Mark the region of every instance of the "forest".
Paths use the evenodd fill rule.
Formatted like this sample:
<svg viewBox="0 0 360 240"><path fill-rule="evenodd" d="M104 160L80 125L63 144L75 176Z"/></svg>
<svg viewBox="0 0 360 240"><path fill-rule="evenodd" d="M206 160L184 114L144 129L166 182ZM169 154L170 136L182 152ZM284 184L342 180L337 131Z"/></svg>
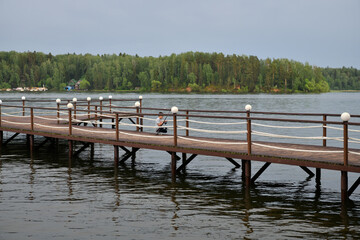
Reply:
<svg viewBox="0 0 360 240"><path fill-rule="evenodd" d="M142 57L130 55L123 53L110 55L72 54L55 55L38 52L0 52L0 89L15 88L19 86L24 87L37 87L44 86L51 90L62 90L72 80L81 80L80 89L88 90L123 91L162 92L237 93L301 93L310 92L318 93L333 90L360 90L360 71L355 68L322 68L287 59L259 59L255 56L235 55L226 55L219 53L188 52L180 54L173 54L169 56L149 57Z"/></svg>

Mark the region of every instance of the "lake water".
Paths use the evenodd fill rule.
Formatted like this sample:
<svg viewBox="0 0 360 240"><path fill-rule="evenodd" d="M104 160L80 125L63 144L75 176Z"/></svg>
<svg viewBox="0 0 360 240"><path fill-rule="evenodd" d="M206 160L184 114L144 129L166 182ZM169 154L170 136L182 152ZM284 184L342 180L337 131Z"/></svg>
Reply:
<svg viewBox="0 0 360 240"><path fill-rule="evenodd" d="M295 238L316 239L360 239L360 187L353 193L346 211L342 211L340 196L340 172L323 170L322 174L321 185L315 185L315 179L309 177L300 167L273 164L264 172L249 192L244 190L241 178L241 169L234 169L232 164L222 158L199 156L188 166L186 176L177 179L176 183L171 182L170 163L170 154L162 152L142 149L138 151L135 165L130 162L116 170L113 166L113 146L95 144L95 156L91 160L89 151L82 152L78 158L69 163L67 152L67 141L61 141L57 152L49 144L42 147L31 157L24 140L24 136L19 137L0 152L0 239L180 239L291 239ZM360 114L360 92L353 93L335 93L299 95L209 95L143 94L145 107L167 107L176 106L182 109L242 110L246 104L251 104L254 111L261 111L341 113ZM93 93L43 93L39 94L19 93L0 93L0 99L20 99L23 94L29 99L40 98L80 98L106 96L111 95L115 98L137 98L139 94ZM358 178L360 174L349 174L349 186ZM252 161L253 173L263 164ZM36 145L43 139L36 137ZM12 135L5 133L5 140ZM359 144L352 147L360 148Z"/></svg>

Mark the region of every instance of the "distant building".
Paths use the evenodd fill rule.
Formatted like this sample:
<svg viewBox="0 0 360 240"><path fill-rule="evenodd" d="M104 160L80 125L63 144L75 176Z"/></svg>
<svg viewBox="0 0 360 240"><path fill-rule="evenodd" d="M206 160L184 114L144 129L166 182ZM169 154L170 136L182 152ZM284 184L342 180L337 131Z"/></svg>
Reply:
<svg viewBox="0 0 360 240"><path fill-rule="evenodd" d="M68 84L69 85L64 88L64 89L68 91L75 90L79 90L80 88L80 84L82 80L80 80L76 81L75 79L71 79Z"/></svg>

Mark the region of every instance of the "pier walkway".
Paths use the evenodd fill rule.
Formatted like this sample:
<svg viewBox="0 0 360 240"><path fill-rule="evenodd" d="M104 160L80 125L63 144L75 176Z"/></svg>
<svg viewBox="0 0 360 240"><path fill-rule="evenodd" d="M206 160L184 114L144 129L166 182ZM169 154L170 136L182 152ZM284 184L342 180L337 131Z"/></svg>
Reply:
<svg viewBox="0 0 360 240"><path fill-rule="evenodd" d="M320 181L322 169L336 170L341 172L342 202L346 201L360 183L360 178L348 189L347 176L348 172L360 173L360 151L359 147L349 148L349 143L360 147L360 139L354 136L360 135L360 123L355 121L350 123L348 114L343 114L340 120L340 114L311 114L252 112L250 106L246 106L247 111L237 111L179 110L174 106L169 114L163 114L168 117L169 134L156 136L154 122L159 110L167 111L170 109L143 108L141 97L134 106L126 107L120 107L114 104L115 99L110 99L109 104L105 104L101 98L99 102L82 101L69 101L62 103L58 100L55 107L45 107L28 106L23 98L22 105L10 104L3 102L0 106L0 138L2 146L6 145L19 134L27 134L31 152L34 146L34 135L46 137L44 139L64 139L69 141L69 159L97 143L109 144L114 146L114 163L116 167L130 158L134 160L139 149L149 149L165 151L171 153L171 169L173 178L185 171L186 166L199 155L216 156L225 158L236 167L242 167L244 184L249 188L271 163L294 165L299 166L311 176L316 175L316 181ZM285 138L306 141L317 141L321 144L287 143L276 140ZM262 129L277 129L285 127L285 132L297 131L298 136L281 133L271 133ZM253 160L265 163L255 174L251 174L251 164ZM323 132L321 136L304 136L304 134L316 132L313 128ZM83 147L75 151L73 143L75 141L83 143ZM8 139L4 139L3 131L15 133ZM328 141L336 141L340 143L336 146L328 146ZM220 128L222 124L237 127L231 128ZM258 138L270 138L270 141L254 140ZM338 134L329 136L330 128ZM265 118L266 115L276 115L278 118ZM119 156L119 148L125 151L124 155ZM312 120L319 115L323 120ZM352 115L351 118L358 119L360 115ZM177 167L178 159L182 159L181 165ZM309 167L316 168L316 173L312 172ZM328 121L329 118L337 118L337 121ZM242 160L240 165L236 159ZM311 120L303 119L310 116ZM181 158L176 153L182 153ZM275 125L268 124L276 121Z"/></svg>

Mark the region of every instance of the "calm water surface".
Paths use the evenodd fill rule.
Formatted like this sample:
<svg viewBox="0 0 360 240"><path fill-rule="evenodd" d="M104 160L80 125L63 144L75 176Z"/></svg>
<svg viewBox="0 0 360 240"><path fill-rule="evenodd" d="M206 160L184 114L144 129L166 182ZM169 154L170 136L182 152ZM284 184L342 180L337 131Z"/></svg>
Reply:
<svg viewBox="0 0 360 240"><path fill-rule="evenodd" d="M249 192L244 191L241 179L241 171L222 158L199 156L188 166L186 177L178 178L176 183L171 182L170 165L170 155L161 151L139 150L135 164L128 163L116 170L113 166L113 146L95 144L95 156L91 160L89 151L85 151L76 159L69 163L67 152L67 141L61 141L58 151L48 144L41 148L31 157L24 140L25 136L20 136L0 152L0 239L209 239L291 239L295 238L316 239L360 239L360 189L356 190L351 197L352 201L347 205L347 211L343 211L340 202L340 172L323 170L321 185L316 185L314 180L298 167L274 164L269 167ZM345 111L355 114L360 114L360 93L329 93L317 95L170 95L144 94L144 107L167 107L175 106L185 109L243 110L246 104L251 104L256 111L308 112L341 113ZM42 93L44 94L26 94L27 98L84 98L88 95L95 99L102 95L106 98L108 94ZM0 100L19 98L24 94L11 94L1 93ZM137 98L138 94L126 94L118 95L112 92L113 98ZM350 174L349 181L350 185L358 178L359 174ZM253 172L261 167L261 163L253 162ZM36 145L42 142L42 138L36 137ZM12 135L5 132L5 140Z"/></svg>

